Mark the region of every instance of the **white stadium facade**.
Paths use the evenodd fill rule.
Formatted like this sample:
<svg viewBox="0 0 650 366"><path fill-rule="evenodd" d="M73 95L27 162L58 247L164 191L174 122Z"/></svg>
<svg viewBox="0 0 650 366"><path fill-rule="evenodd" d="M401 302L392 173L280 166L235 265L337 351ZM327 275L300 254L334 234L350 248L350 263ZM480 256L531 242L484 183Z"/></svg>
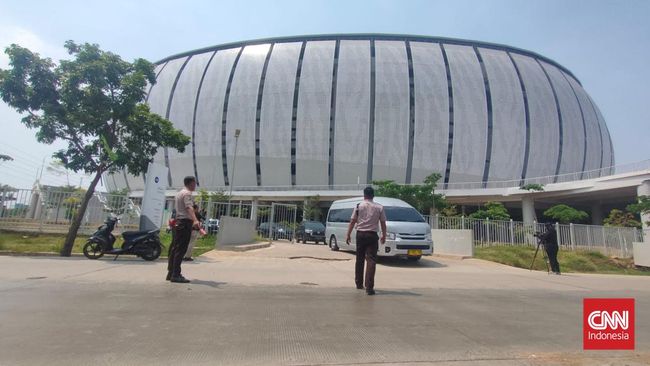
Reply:
<svg viewBox="0 0 650 366"><path fill-rule="evenodd" d="M436 37L380 34L339 34L273 38L225 44L170 56L156 63L157 82L149 88L147 102L153 111L170 120L193 140L182 154L172 149L159 150L154 161L169 167L168 185L170 192L180 187L184 176L197 176L200 187L210 190L231 190L241 199L279 199L300 201L307 195L336 198L360 194L356 188L375 180L392 180L399 183L420 183L433 171L442 174L439 186L453 202L454 186L473 182L462 196L489 196L492 183L508 181L516 188L539 177L549 177L545 183L559 183L564 175L572 180L593 179L612 174L615 163L613 147L607 125L599 109L572 72L556 62L533 52L498 44ZM127 188L132 192L144 190L144 179L123 173L105 177L109 190Z"/></svg>

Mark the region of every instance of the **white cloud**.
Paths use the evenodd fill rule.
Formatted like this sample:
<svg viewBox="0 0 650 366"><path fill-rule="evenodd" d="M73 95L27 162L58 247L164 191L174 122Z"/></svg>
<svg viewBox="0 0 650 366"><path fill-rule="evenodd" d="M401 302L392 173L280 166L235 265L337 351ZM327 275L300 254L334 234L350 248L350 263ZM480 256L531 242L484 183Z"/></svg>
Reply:
<svg viewBox="0 0 650 366"><path fill-rule="evenodd" d="M41 57L48 57L56 61L64 58L68 58L68 55L63 47L63 44L57 45L47 43L43 38L29 30L11 25L5 24L0 24L0 47L2 48L2 52L0 55L0 68L7 68L9 60L7 56L4 52L5 48L12 44L17 44L23 47L30 49L31 51L39 53Z"/></svg>

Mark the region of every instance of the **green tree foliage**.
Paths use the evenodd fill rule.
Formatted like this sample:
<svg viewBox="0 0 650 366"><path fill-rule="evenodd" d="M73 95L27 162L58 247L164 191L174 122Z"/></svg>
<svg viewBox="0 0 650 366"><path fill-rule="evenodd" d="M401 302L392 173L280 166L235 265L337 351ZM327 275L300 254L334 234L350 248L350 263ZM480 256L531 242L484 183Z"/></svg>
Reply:
<svg viewBox="0 0 650 366"><path fill-rule="evenodd" d="M64 45L73 60L63 60L57 65L48 58L43 58L27 49L13 44L4 50L9 59L10 69L0 70L0 95L3 101L25 116L21 122L28 127L36 130L37 140L42 143L51 144L58 140L67 143L67 148L58 151L54 156L62 162L65 168L77 172L83 171L94 176L78 209L60 254L69 257L83 216L102 174L116 172L126 168L133 175L143 173L159 147L170 147L182 152L191 139L173 127L171 122L151 112L144 102L147 83L155 84L155 76L153 65L144 59L137 59L132 63L122 60L118 55L101 50L97 44L77 44L70 40Z"/></svg>
<svg viewBox="0 0 650 366"><path fill-rule="evenodd" d="M631 204L627 206L627 210L638 214L645 215L650 214L650 196L640 196L637 203L635 204ZM649 221L645 223L650 226L650 221Z"/></svg>
<svg viewBox="0 0 650 366"><path fill-rule="evenodd" d="M506 220L510 220L510 216L507 210L503 204L499 202L488 202L484 204L484 209L480 209L473 213L469 215L469 218L485 220L485 219L496 220L500 220L504 221Z"/></svg>
<svg viewBox="0 0 650 366"><path fill-rule="evenodd" d="M544 191L544 185L541 184L531 183L520 187L521 190L534 191Z"/></svg>
<svg viewBox="0 0 650 366"><path fill-rule="evenodd" d="M443 216L448 217L455 217L460 216L460 213L459 213L456 205L448 205L440 210L440 214Z"/></svg>
<svg viewBox="0 0 650 366"><path fill-rule="evenodd" d="M550 218L559 222L563 224L574 223L578 223L583 221L590 216L585 212L571 207L563 204L559 204L548 209L544 212L544 216Z"/></svg>
<svg viewBox="0 0 650 366"><path fill-rule="evenodd" d="M320 199L320 195L315 195L317 196L312 196L306 197L304 202L303 209L303 221L319 221L321 218L321 211L319 205Z"/></svg>
<svg viewBox="0 0 650 366"><path fill-rule="evenodd" d="M372 182L376 189L375 194L377 196L388 197L400 199L408 203L417 209L420 213L432 213L436 209L441 209L447 206L444 196L440 194L435 194L434 191L441 176L439 173L434 173L425 178L423 184L415 185L402 185L390 180L374 181Z"/></svg>
<svg viewBox="0 0 650 366"><path fill-rule="evenodd" d="M641 223L636 219L634 214L629 212L625 212L621 210L616 209L612 209L609 214L608 217L603 220L604 226L628 227L632 227L641 228Z"/></svg>

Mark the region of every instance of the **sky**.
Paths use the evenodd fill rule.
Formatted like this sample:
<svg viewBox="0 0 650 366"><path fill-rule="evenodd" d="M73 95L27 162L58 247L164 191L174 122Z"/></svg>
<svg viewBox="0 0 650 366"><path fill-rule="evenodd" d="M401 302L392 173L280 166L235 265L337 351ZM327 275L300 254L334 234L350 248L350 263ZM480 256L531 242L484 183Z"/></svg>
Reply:
<svg viewBox="0 0 650 366"><path fill-rule="evenodd" d="M348 33L394 33L458 38L503 44L535 52L552 59L571 70L602 111L612 136L617 166L650 159L650 86L650 0L538 0L370 1L351 0L343 1L275 1L269 0L241 1L169 1L165 0L111 1L71 1L0 0L0 49L15 43L56 60L67 57L62 46L66 40L95 43L129 61L141 57L154 62L171 55L199 48L225 43L261 38L313 34ZM23 126L17 113L0 100L0 153L14 157L14 161L0 163L0 183L29 189L42 169L41 183L88 185L90 179L80 174L59 172L49 168L52 153L63 144L45 145L37 143L33 131ZM3 52L0 56L0 69L8 66L7 57Z"/></svg>

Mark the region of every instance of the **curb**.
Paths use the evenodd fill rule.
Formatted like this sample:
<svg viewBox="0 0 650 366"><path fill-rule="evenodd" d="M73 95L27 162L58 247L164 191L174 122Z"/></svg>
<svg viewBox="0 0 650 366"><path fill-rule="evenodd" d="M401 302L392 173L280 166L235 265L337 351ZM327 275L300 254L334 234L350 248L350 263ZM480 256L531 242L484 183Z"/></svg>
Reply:
<svg viewBox="0 0 650 366"><path fill-rule="evenodd" d="M472 256L459 255L445 254L438 254L434 253L430 256L434 257L438 257L442 258L460 260L471 259L474 257Z"/></svg>
<svg viewBox="0 0 650 366"><path fill-rule="evenodd" d="M22 252L4 251L0 251L0 256L6 256L35 257L59 257L63 258L78 257L84 257L83 253L71 253L71 257L62 257L59 253L53 252Z"/></svg>
<svg viewBox="0 0 650 366"><path fill-rule="evenodd" d="M246 245L225 246L217 248L217 251L226 251L241 252L259 249L271 247L271 243L265 242L266 243L244 244Z"/></svg>

